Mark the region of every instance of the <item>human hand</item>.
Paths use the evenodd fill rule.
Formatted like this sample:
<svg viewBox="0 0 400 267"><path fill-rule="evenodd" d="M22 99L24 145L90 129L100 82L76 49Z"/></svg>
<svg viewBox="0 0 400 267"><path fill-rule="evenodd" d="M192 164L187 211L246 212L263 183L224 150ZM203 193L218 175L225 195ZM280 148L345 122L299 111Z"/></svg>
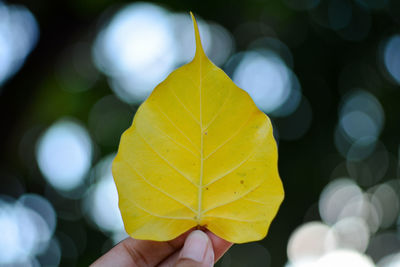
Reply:
<svg viewBox="0 0 400 267"><path fill-rule="evenodd" d="M128 238L124 240L117 245L91 265L93 267L106 267L110 266L133 267L151 267L155 266L166 267L207 267L211 266L231 247L232 243L224 240L207 230L203 231L199 230L192 230L170 241L162 242L142 240L137 240L132 238Z"/></svg>

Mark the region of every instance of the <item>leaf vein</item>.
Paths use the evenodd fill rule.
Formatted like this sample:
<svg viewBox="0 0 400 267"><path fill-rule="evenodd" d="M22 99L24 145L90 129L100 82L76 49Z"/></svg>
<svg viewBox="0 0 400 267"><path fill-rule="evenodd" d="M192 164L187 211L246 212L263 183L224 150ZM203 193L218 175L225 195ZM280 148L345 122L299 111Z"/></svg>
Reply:
<svg viewBox="0 0 400 267"><path fill-rule="evenodd" d="M151 211L145 208L144 208L136 203L136 202L131 199L128 200L133 203L136 207L151 215L152 216L165 219L178 220L193 220L193 218L187 217L179 217L169 216L161 215L154 213Z"/></svg>
<svg viewBox="0 0 400 267"><path fill-rule="evenodd" d="M224 102L220 107L213 117L208 123L205 127L204 130L206 130L211 126L214 121L221 113L224 107L228 101L229 97L230 98L232 92L232 88L231 90L230 88L228 96L225 98Z"/></svg>
<svg viewBox="0 0 400 267"><path fill-rule="evenodd" d="M232 220L242 222L247 222L251 223L252 222L256 222L265 221L265 219L252 220L248 220L236 218L222 216L212 215L204 215L204 217L212 218L216 218L223 219Z"/></svg>
<svg viewBox="0 0 400 267"><path fill-rule="evenodd" d="M207 72L207 73L203 75L200 73L199 85L197 84L196 83L194 79L193 80L193 76L191 79L188 80L196 87L200 90L201 85L201 81L202 81L209 77L207 76L209 75L214 71L216 70L213 67L212 69ZM201 62L201 60L199 61ZM199 64L201 65L201 63Z"/></svg>
<svg viewBox="0 0 400 267"><path fill-rule="evenodd" d="M263 184L261 183L256 186L252 188L248 191L242 195L234 199L224 203L216 205L210 208L203 211L203 214L207 214L206 213L219 207L227 205L232 203L241 199L247 195L253 192L257 189Z"/></svg>
<svg viewBox="0 0 400 267"><path fill-rule="evenodd" d="M179 203L193 212L196 213L196 212L194 209L187 205L183 202L174 197L160 188L156 186L152 183L142 174L132 165L127 160L123 159L130 168L144 181L150 186L170 198Z"/></svg>
<svg viewBox="0 0 400 267"><path fill-rule="evenodd" d="M148 141L137 131L138 135L149 147L155 154L165 162L172 168L184 177L184 178L197 187L199 186L195 183L180 170L171 163L169 161L150 145Z"/></svg>
<svg viewBox="0 0 400 267"><path fill-rule="evenodd" d="M251 199L244 197L241 199L256 203L264 205L267 205L267 203L260 201L252 199Z"/></svg>
<svg viewBox="0 0 400 267"><path fill-rule="evenodd" d="M176 94L174 91L175 90L170 90L174 96L182 106L192 118L200 127L201 124L200 123L190 111L182 101Z"/></svg>
<svg viewBox="0 0 400 267"><path fill-rule="evenodd" d="M199 158L199 155L194 152L190 149L176 140L158 127L154 126L156 125L151 125L154 127L160 132L162 133L174 143L178 145L179 146L180 146L185 149L189 152L193 154L196 158Z"/></svg>
<svg viewBox="0 0 400 267"><path fill-rule="evenodd" d="M255 153L255 150L254 150L243 160L238 164L232 168L227 171L223 174L219 176L218 176L210 181L210 182L203 186L204 187L206 187L216 182L225 177L236 170L249 160Z"/></svg>
<svg viewBox="0 0 400 267"><path fill-rule="evenodd" d="M209 158L216 152L231 140L236 136L243 130L245 126L253 117L253 113L251 113L248 119L237 129L235 133L231 135L227 140L222 143L215 149L206 156L205 160L207 160Z"/></svg>
<svg viewBox="0 0 400 267"><path fill-rule="evenodd" d="M196 149L200 154L200 151L190 138L177 126L176 125L169 117L164 111L157 106L156 106L157 108L161 113L175 128L196 148Z"/></svg>

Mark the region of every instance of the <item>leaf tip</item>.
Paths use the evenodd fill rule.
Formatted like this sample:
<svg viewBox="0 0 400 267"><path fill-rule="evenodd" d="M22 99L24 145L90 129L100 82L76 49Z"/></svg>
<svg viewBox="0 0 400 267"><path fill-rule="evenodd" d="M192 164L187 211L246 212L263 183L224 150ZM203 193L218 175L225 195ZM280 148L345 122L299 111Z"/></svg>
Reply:
<svg viewBox="0 0 400 267"><path fill-rule="evenodd" d="M202 45L199 31L199 27L193 13L190 10L190 14L193 22L195 37L196 47L195 58L199 56L205 56L205 54Z"/></svg>

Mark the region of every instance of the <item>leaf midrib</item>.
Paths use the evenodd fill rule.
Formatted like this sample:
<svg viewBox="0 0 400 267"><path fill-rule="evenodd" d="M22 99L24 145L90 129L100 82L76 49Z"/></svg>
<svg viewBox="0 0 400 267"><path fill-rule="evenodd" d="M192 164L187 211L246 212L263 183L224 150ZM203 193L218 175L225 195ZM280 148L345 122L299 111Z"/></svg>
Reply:
<svg viewBox="0 0 400 267"><path fill-rule="evenodd" d="M204 152L204 148L203 144L204 140L203 135L203 130L202 109L202 57L199 57L199 110L200 132L200 136L201 140L200 145L200 175L199 179L198 196L198 213L196 217L197 223L199 226L201 222L202 209L202 205L203 183L203 172Z"/></svg>

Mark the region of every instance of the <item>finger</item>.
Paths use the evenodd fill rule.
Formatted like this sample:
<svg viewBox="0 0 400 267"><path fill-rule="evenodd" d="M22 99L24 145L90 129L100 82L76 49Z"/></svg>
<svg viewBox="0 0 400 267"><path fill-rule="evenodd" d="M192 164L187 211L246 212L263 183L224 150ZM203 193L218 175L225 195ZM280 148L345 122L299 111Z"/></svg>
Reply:
<svg viewBox="0 0 400 267"><path fill-rule="evenodd" d="M214 253L211 241L207 234L200 230L196 230L189 234L181 251L179 254L175 267L212 267L214 263Z"/></svg>
<svg viewBox="0 0 400 267"><path fill-rule="evenodd" d="M205 233L207 234L211 241L213 246L214 252L215 262L217 262L226 252L233 244L233 243L227 241L221 238L210 231L206 229Z"/></svg>
<svg viewBox="0 0 400 267"><path fill-rule="evenodd" d="M207 234L210 239L213 246L214 254L214 262L217 262L225 253L232 245L232 243L225 240L212 233L212 232L206 229L204 229L205 233ZM175 253L171 255L164 261L158 266L161 267L170 267L175 266L176 263L178 259L180 252L181 251L176 251Z"/></svg>
<svg viewBox="0 0 400 267"><path fill-rule="evenodd" d="M172 241L162 242L143 240L138 240L131 238L125 239L91 265L92 267L119 266L123 267L128 266L142 267L143 266L153 266L157 265L167 257L182 247L188 235L192 231L190 230Z"/></svg>

